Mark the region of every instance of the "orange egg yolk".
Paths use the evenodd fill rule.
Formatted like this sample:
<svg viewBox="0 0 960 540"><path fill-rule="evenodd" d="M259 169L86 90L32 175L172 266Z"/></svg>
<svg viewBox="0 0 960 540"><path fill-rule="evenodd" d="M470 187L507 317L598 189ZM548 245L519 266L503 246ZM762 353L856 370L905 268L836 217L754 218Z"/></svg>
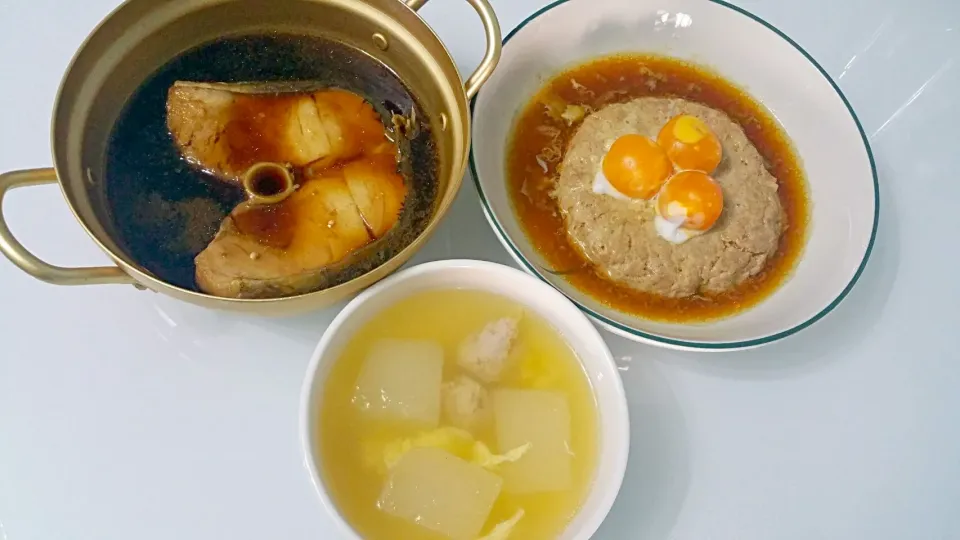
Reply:
<svg viewBox="0 0 960 540"><path fill-rule="evenodd" d="M718 138L703 121L693 115L679 115L674 117L664 125L657 137L658 144L662 147L673 164L680 170L693 170L711 174L718 166L722 157L722 148Z"/></svg>
<svg viewBox="0 0 960 540"><path fill-rule="evenodd" d="M711 177L701 171L682 171L670 178L659 193L657 201L657 211L661 217L669 221L677 222L682 219L681 227L694 230L703 231L707 230L714 225L720 216L723 208L723 195L719 184Z"/></svg>
<svg viewBox="0 0 960 540"><path fill-rule="evenodd" d="M617 138L604 158L602 164L602 172L611 185L626 196L633 198L649 199L655 195L671 173L673 167L664 150L649 138L636 134L629 134Z"/></svg>

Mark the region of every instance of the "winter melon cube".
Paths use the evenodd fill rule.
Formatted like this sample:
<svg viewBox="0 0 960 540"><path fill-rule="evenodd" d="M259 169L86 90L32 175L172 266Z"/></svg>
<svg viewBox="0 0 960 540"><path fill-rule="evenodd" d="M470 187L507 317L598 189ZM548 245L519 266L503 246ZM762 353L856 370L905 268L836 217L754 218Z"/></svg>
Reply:
<svg viewBox="0 0 960 540"><path fill-rule="evenodd" d="M504 453L528 443L528 449L518 461L501 464L500 472L504 480L504 491L511 493L531 493L564 490L570 488L572 456L570 448L571 422L567 396L555 391L502 389L493 392L493 406L496 425L497 444L500 452Z"/></svg>
<svg viewBox="0 0 960 540"><path fill-rule="evenodd" d="M377 505L380 510L449 537L454 540L474 540L479 534L501 490L502 481L497 475L437 448L422 447L409 450L392 469L379 498Z"/></svg>
<svg viewBox="0 0 960 540"><path fill-rule="evenodd" d="M409 422L425 427L437 427L440 415L443 350L439 343L428 341L386 339L375 342L367 355L356 384L353 401L370 418Z"/></svg>

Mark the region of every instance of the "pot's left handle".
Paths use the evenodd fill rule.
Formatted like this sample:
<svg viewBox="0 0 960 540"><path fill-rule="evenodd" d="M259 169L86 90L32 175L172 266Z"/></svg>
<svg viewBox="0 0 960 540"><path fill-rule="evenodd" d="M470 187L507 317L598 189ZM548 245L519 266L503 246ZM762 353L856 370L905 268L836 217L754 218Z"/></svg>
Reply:
<svg viewBox="0 0 960 540"><path fill-rule="evenodd" d="M137 284L134 280L120 268L115 266L103 267L65 268L52 265L41 260L27 250L11 233L6 223L3 213L3 198L9 190L20 187L55 183L57 179L55 170L51 168L16 171L0 174L0 250L8 259L25 272L38 279L49 283L61 285L114 284Z"/></svg>
<svg viewBox="0 0 960 540"><path fill-rule="evenodd" d="M475 10L480 17L485 31L486 43L485 53L480 63L473 73L464 83L464 88L467 99L471 99L479 90L493 72L500 58L501 52L501 32L497 17L492 7L487 0L466 0ZM402 0L406 5L414 11L419 10L428 0Z"/></svg>

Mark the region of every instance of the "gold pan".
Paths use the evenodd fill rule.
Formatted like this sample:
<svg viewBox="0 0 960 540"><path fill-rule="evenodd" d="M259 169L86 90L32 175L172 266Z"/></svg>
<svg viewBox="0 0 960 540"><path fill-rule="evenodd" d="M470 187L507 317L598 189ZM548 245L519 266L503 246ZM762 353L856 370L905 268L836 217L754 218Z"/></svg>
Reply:
<svg viewBox="0 0 960 540"><path fill-rule="evenodd" d="M447 49L416 12L427 0L129 0L107 17L84 42L64 76L55 104L52 122L53 168L16 171L0 175L0 209L3 196L9 189L57 182L77 220L117 266L86 268L63 268L41 261L13 237L0 212L0 249L13 263L37 279L60 285L125 284L157 291L201 306L271 315L288 314L324 307L355 293L393 272L422 246L452 204L465 172L470 134L469 101L492 72L500 57L500 28L488 0L465 0L477 11L485 30L486 52L477 70L463 82ZM138 265L120 247L111 229L102 187L104 153L112 127L128 98L154 71L181 52L225 35L279 32L325 37L360 49L393 70L409 88L429 117L437 144L438 201L424 231L404 249L376 269L337 286L298 296L269 299L240 299L220 298L168 284Z"/></svg>

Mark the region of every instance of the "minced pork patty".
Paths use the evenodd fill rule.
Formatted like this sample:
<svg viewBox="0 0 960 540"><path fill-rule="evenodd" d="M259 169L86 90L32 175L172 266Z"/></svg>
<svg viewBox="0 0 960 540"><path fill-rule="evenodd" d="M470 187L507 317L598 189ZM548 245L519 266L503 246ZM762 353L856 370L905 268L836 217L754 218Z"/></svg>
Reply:
<svg viewBox="0 0 960 540"><path fill-rule="evenodd" d="M732 289L748 278L762 271L768 259L775 254L785 221L777 190L777 181L764 166L764 160L740 127L723 112L683 99L645 97L607 106L587 116L571 140L563 160L555 193L569 235L588 259L615 280L639 290L669 297L685 297L701 293L715 294ZM711 230L678 246L658 237L653 224L655 212L652 201L635 200L627 201L592 192L592 185L607 150L617 137L631 133L638 133L655 138L661 127L674 116L683 113L698 116L712 129L723 145L723 160L712 175L721 185L724 197L724 212Z"/></svg>

